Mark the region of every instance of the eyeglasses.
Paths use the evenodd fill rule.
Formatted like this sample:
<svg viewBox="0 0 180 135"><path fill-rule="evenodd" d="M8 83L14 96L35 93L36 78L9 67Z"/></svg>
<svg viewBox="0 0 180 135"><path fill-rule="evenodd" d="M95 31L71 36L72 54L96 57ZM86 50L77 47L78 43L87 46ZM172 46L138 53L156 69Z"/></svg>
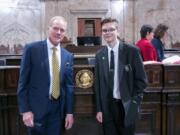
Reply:
<svg viewBox="0 0 180 135"><path fill-rule="evenodd" d="M102 32L105 33L110 32L110 33L115 31L117 29L113 28L109 28L111 29L102 29Z"/></svg>

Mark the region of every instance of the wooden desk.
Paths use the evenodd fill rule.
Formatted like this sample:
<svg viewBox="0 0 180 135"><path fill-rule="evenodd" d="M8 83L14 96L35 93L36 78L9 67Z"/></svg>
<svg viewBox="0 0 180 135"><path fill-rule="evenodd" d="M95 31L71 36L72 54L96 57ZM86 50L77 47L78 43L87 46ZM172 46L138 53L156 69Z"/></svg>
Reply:
<svg viewBox="0 0 180 135"><path fill-rule="evenodd" d="M147 64L146 66L145 64L145 69L148 79L148 86L146 90L144 91L149 92L161 92L163 88L163 65L161 64Z"/></svg>
<svg viewBox="0 0 180 135"><path fill-rule="evenodd" d="M16 66L20 65L22 55L8 54L0 54L0 59L4 61L4 65L7 66L12 66L16 65Z"/></svg>
<svg viewBox="0 0 180 135"><path fill-rule="evenodd" d="M141 118L138 123L136 129L136 133L142 134L157 135L161 135L161 128L162 122L161 113L162 115L161 108L161 94L163 87L163 65L161 64L147 64L146 66L145 64L145 69L148 79L148 86L145 91L144 94L143 101L141 107L141 114L140 116Z"/></svg>
<svg viewBox="0 0 180 135"><path fill-rule="evenodd" d="M162 129L163 135L176 135L180 134L180 116L179 118L180 110L180 65L164 65L164 71L163 69L164 79L164 87L162 93L162 111L163 123Z"/></svg>
<svg viewBox="0 0 180 135"><path fill-rule="evenodd" d="M25 135L25 129L23 125L21 119L20 121L19 113L17 105L17 99L16 94L17 84L19 76L19 66L0 66L0 135Z"/></svg>
<svg viewBox="0 0 180 135"><path fill-rule="evenodd" d="M180 65L150 65L145 65L145 69L148 76L149 83L147 88L145 91L143 100L141 108L141 118L137 125L136 132L140 134L163 135L179 135L180 131L180 120L179 116L180 112L180 74ZM75 123L72 129L63 133L66 135L74 135L72 134L81 135L102 135L102 131L100 126L97 123L95 119L95 111L94 88L94 84L89 85L90 83L79 84L79 80L82 73L87 72L93 78L89 72L92 72L94 76L94 65L74 65L74 77L75 99ZM0 69L0 134L5 135L25 135L25 129L19 117L18 113L16 93L18 77L19 77L19 66L1 66ZM89 130L89 132L86 131Z"/></svg>

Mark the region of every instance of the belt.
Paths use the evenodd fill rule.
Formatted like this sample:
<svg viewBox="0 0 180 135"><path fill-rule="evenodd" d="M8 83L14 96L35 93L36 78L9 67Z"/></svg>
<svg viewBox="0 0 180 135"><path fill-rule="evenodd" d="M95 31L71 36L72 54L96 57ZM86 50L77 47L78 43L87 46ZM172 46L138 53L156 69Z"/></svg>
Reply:
<svg viewBox="0 0 180 135"><path fill-rule="evenodd" d="M121 99L112 98L114 99L111 99L115 102L121 102Z"/></svg>
<svg viewBox="0 0 180 135"><path fill-rule="evenodd" d="M51 96L53 95L49 95L49 100L54 101L56 101L60 99L58 98L56 99Z"/></svg>

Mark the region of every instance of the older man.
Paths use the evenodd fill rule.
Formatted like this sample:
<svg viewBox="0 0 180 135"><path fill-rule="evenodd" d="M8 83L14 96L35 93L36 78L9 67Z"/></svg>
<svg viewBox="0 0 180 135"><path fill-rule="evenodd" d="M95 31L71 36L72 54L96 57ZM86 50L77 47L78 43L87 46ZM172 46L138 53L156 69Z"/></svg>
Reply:
<svg viewBox="0 0 180 135"><path fill-rule="evenodd" d="M17 93L20 112L22 116L24 124L27 126L29 135L61 135L61 124L65 124L65 128L67 129L71 128L74 120L73 117L73 67L72 69L73 61L73 56L67 51L60 46L60 42L64 37L67 26L67 23L63 17L59 16L55 16L50 20L48 30L48 38L43 41L34 42L26 45L25 48L21 63L20 75ZM65 115L65 122L63 122L64 118Z"/></svg>

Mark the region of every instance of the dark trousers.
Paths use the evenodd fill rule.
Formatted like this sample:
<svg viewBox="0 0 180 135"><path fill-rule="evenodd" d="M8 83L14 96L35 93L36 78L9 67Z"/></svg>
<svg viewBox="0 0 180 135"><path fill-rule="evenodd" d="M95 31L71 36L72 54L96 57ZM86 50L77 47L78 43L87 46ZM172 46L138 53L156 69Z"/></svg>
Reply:
<svg viewBox="0 0 180 135"><path fill-rule="evenodd" d="M61 135L61 120L60 115L61 117L60 109L60 105L59 100L49 100L47 114L41 119L36 119L35 117L34 123L34 127L32 128L28 128L28 135Z"/></svg>
<svg viewBox="0 0 180 135"><path fill-rule="evenodd" d="M111 103L110 101L109 108L109 116L103 124L104 135L134 135L135 129L135 124L131 125L127 127L124 126L124 118L125 114L123 106L121 100L115 100L113 99Z"/></svg>

